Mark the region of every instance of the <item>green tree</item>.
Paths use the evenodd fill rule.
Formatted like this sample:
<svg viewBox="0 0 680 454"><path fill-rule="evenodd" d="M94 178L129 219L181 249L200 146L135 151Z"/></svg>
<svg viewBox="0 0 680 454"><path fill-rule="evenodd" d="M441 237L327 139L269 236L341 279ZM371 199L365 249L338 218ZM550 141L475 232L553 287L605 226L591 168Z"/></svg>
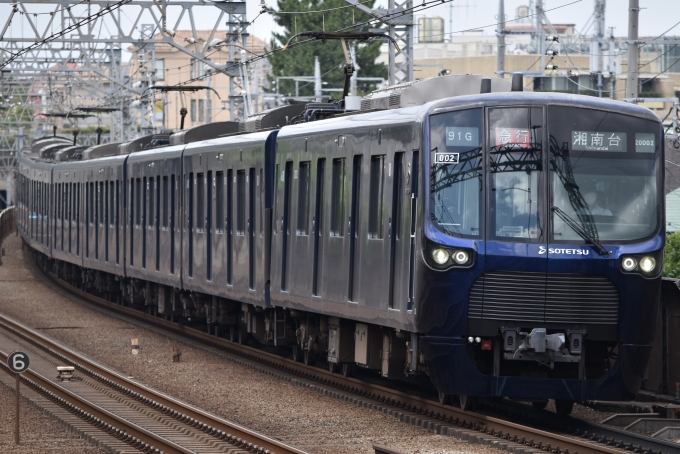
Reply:
<svg viewBox="0 0 680 454"><path fill-rule="evenodd" d="M281 49L294 34L306 31L338 31L342 29L349 31L368 31L369 26L364 24L355 28L350 27L368 21L371 17L357 9L349 7L345 0L277 0L278 11L287 12L326 11L323 13L295 14L281 14L275 16L276 23L284 30L279 34L275 33L271 43L271 49ZM272 66L271 91L275 89L274 78L278 76L314 76L314 56L319 56L322 80L327 83L323 88L344 88L344 54L339 40L315 41L299 46L291 46L288 50L275 52L268 59ZM381 39L368 43L349 41L347 46L354 46L356 50L356 61L359 68L358 77L378 77L387 78L387 67L383 64L376 64L375 60L380 54ZM292 80L280 80L278 93L294 95L295 86ZM375 89L376 83L358 81L357 86L359 96ZM314 84L300 83L300 96L310 96L314 95ZM365 3L368 8L373 7L373 2ZM340 94L335 92L334 98L339 98ZM307 39L300 37L300 41Z"/></svg>
<svg viewBox="0 0 680 454"><path fill-rule="evenodd" d="M663 276L671 278L680 278L680 231L675 231L675 232L666 236L666 242L664 250L664 263Z"/></svg>

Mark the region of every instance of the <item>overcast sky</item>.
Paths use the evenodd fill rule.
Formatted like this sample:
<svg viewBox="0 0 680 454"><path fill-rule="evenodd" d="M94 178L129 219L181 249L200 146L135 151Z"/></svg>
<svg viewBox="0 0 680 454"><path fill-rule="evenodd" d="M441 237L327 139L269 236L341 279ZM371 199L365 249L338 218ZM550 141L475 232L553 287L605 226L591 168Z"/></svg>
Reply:
<svg viewBox="0 0 680 454"><path fill-rule="evenodd" d="M449 24L450 12L453 12L452 28L454 32L472 28L488 26L484 29L486 34L493 34L498 15L498 0L454 0L423 11L416 15L439 16L444 17L446 33L450 33ZM680 0L640 0L641 13L640 11L639 30L640 36L657 36L673 26L680 20ZM544 10L550 10L546 14L551 23L575 23L577 32L582 32L593 12L595 0L544 0ZM615 27L614 36L626 36L628 28L628 0L607 0L605 27ZM269 42L275 24L270 15L262 15L253 23L251 33ZM516 19L516 10L519 5L529 5L529 0L505 0L506 20ZM255 19L260 10L260 0L247 0L249 20ZM680 24L667 34L680 36ZM269 7L276 7L276 0L264 0ZM377 5L383 7L387 4L387 0L378 0ZM414 5L420 4L420 0L415 0ZM593 34L594 26L589 33Z"/></svg>

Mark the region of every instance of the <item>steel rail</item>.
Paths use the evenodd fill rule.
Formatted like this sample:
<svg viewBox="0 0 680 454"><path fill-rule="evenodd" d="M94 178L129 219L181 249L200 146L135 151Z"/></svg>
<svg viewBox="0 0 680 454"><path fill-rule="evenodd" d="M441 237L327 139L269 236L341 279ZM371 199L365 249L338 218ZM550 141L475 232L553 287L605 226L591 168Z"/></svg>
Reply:
<svg viewBox="0 0 680 454"><path fill-rule="evenodd" d="M263 452L267 451L272 454L306 454L305 452L241 426L217 417L202 410L179 401L141 384L137 383L106 367L81 356L81 354L6 316L0 314L0 325L4 325L29 341L48 350L51 354L62 357L82 371L105 383L122 386L131 397L155 408L165 407L171 411L181 413L190 424L214 435L222 432L226 436L220 437L230 442L238 440L238 444L244 447L255 446ZM52 387L56 387L56 391L41 383L39 384L67 400L77 399L81 403L83 399L50 381ZM102 416L92 411L87 410L111 425L120 424L117 420L123 420L103 409L98 409ZM162 438L139 427L142 432L134 436L150 444L156 438ZM163 450L166 452L193 453L176 444L175 451ZM40 377L29 369L27 372L33 376Z"/></svg>
<svg viewBox="0 0 680 454"><path fill-rule="evenodd" d="M152 452L157 449L167 454L195 454L194 452L118 416L94 404L37 373L29 368L20 377L21 381L36 391L42 394L90 422L101 427L105 431L110 433L119 430L124 431L124 441L127 441L142 452ZM10 354L0 351L0 358L6 371L12 375L5 363Z"/></svg>
<svg viewBox="0 0 680 454"><path fill-rule="evenodd" d="M277 368L327 385L394 406L419 413L466 428L542 449L549 445L554 452L564 452L584 454L622 454L626 449L608 445L604 443L615 444L613 439L604 441L583 439L573 436L557 434L505 420L500 418L463 410L421 397L337 374L321 368L306 365L281 356L214 336L203 331L178 324L138 310L113 303L76 288L58 278L51 273L44 273L49 279L67 291L93 303L195 340ZM680 453L680 448L676 444L633 433L625 432L628 437L638 442L643 452ZM601 425L593 424L592 429L601 429ZM618 431L611 431L616 435L623 435ZM578 420L583 424L587 422Z"/></svg>

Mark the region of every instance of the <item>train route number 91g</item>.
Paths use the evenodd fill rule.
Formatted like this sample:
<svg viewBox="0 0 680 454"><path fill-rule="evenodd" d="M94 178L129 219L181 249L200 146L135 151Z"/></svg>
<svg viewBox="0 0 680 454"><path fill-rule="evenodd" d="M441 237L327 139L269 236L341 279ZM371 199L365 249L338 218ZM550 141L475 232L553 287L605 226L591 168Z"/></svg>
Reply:
<svg viewBox="0 0 680 454"><path fill-rule="evenodd" d="M459 164L459 153L453 153L435 152L435 164Z"/></svg>

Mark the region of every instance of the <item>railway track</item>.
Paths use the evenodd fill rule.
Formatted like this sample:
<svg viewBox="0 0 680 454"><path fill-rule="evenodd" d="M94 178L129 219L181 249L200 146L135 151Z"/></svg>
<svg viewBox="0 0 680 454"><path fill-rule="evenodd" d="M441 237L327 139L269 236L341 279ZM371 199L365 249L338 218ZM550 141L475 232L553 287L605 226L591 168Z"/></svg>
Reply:
<svg viewBox="0 0 680 454"><path fill-rule="evenodd" d="M81 356L69 348L7 317L0 315L0 324L3 334L0 344L6 346L0 350L1 367L9 373L9 368L5 365L10 349L27 347L33 351L31 365L21 378L23 384L77 417L133 448L146 453L185 454L208 452L229 452L269 454L306 454L300 450L205 412L131 380L107 368ZM71 379L58 383L55 378L57 365L75 367L76 379Z"/></svg>
<svg viewBox="0 0 680 454"><path fill-rule="evenodd" d="M652 454L680 454L680 445L574 418L558 418L552 414L538 414L530 408L510 410L505 406L498 412L506 412L505 417L469 412L428 399L350 377L345 377L327 370L303 364L281 356L214 336L200 330L185 326L127 307L112 303L75 288L60 280L50 273L45 273L48 278L66 290L90 302L201 343L278 370L315 382L323 388L323 394L334 394L327 389L337 389L337 397L347 399L346 394L357 396L367 405L383 411L406 422L414 423L438 432L451 434L474 440L483 440L493 444L493 440L517 452L549 452L557 454L618 454L628 452ZM524 424L513 422L509 418L523 420Z"/></svg>

